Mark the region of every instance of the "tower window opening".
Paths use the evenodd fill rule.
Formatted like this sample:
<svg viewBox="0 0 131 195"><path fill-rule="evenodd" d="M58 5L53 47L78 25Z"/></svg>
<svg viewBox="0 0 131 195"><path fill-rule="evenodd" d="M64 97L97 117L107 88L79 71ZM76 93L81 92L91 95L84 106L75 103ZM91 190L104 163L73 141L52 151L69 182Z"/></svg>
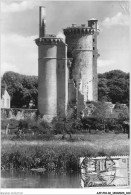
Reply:
<svg viewBox="0 0 131 195"><path fill-rule="evenodd" d="M93 50L95 50L95 47L93 47Z"/></svg>
<svg viewBox="0 0 131 195"><path fill-rule="evenodd" d="M93 37L93 42L95 42L95 39Z"/></svg>

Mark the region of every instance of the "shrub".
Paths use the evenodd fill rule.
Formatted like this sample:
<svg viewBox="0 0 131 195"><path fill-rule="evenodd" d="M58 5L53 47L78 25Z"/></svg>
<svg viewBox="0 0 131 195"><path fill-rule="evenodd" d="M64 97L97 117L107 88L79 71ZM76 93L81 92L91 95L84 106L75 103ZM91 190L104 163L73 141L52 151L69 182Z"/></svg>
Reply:
<svg viewBox="0 0 131 195"><path fill-rule="evenodd" d="M63 121L55 121L57 122L53 122L53 126L54 134L63 134L64 130L64 125L65 125Z"/></svg>
<svg viewBox="0 0 131 195"><path fill-rule="evenodd" d="M46 134L51 131L51 124L43 120L43 122L42 120L39 124L38 122L38 126L37 124L39 134Z"/></svg>
<svg viewBox="0 0 131 195"><path fill-rule="evenodd" d="M21 129L23 133L27 133L28 132L29 122L28 120L20 120L19 123L19 129Z"/></svg>
<svg viewBox="0 0 131 195"><path fill-rule="evenodd" d="M9 129L14 129L18 127L19 123L19 121L15 119L10 119L9 122Z"/></svg>
<svg viewBox="0 0 131 195"><path fill-rule="evenodd" d="M83 125L81 119L77 119L73 121L72 122L72 128L76 130L76 132L79 131L81 131L83 127Z"/></svg>
<svg viewBox="0 0 131 195"><path fill-rule="evenodd" d="M5 129L6 127L9 122L9 120L5 119L6 120L1 120L1 129Z"/></svg>
<svg viewBox="0 0 131 195"><path fill-rule="evenodd" d="M29 131L30 129L32 133L37 134L39 133L38 128L38 122L37 122L33 120L31 122L30 120L29 127Z"/></svg>
<svg viewBox="0 0 131 195"><path fill-rule="evenodd" d="M97 129L101 130L102 126L102 123L100 119L96 117L85 117L81 119L82 123L84 129Z"/></svg>
<svg viewBox="0 0 131 195"><path fill-rule="evenodd" d="M18 130L18 126L19 122L15 119L11 119L9 120L7 119L3 121L2 127L6 128L7 124L9 124L8 129L9 129L9 133L12 134L13 134Z"/></svg>

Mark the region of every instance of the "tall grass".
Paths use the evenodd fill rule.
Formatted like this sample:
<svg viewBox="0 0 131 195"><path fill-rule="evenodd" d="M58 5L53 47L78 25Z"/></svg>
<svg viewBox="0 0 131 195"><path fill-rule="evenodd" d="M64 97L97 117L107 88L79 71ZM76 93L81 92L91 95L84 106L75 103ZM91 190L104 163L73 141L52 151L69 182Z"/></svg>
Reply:
<svg viewBox="0 0 131 195"><path fill-rule="evenodd" d="M126 137L127 136L123 137L123 135L116 135L116 137L107 134L107 138L97 135L93 135L82 141L71 142L67 141L30 141L18 141L4 140L2 143L1 160L1 164L3 169L8 169L12 168L19 169L26 169L39 168L44 167L48 171L54 170L65 171L79 171L80 167L79 166L79 157L84 156L94 157L97 156L104 156L108 155L112 156L117 155L129 155L129 142Z"/></svg>

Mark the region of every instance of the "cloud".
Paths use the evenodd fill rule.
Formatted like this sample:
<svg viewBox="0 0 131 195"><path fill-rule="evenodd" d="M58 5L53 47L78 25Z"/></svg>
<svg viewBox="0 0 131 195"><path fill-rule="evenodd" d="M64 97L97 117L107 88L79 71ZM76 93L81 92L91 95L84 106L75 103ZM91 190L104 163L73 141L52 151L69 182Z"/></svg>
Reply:
<svg viewBox="0 0 131 195"><path fill-rule="evenodd" d="M65 43L65 34L64 36L63 32L58 32L56 36L58 38L64 39L63 40Z"/></svg>
<svg viewBox="0 0 131 195"><path fill-rule="evenodd" d="M34 39L38 36L31 36L25 37L21 35L15 34L5 34L1 36L1 68L3 72L6 71L17 71L22 74L33 75L37 75L38 73L38 49L34 41Z"/></svg>
<svg viewBox="0 0 131 195"><path fill-rule="evenodd" d="M98 66L99 67L103 67L112 66L116 65L116 62L113 60L100 60L99 58L97 62Z"/></svg>
<svg viewBox="0 0 131 195"><path fill-rule="evenodd" d="M40 5L41 1L42 2L41 0L37 0L37 2L34 0L24 0L26 1L22 1L18 3L19 2L6 3L8 2L4 3L6 2L1 2L1 11L4 13L8 13L17 12L24 11L28 9L32 9L36 6Z"/></svg>
<svg viewBox="0 0 131 195"><path fill-rule="evenodd" d="M7 63L3 63L1 67L1 76L6 72L8 71L19 72L18 68L14 65L12 64Z"/></svg>
<svg viewBox="0 0 131 195"><path fill-rule="evenodd" d="M122 26L128 26L129 24L129 16L125 15L120 12L118 12L115 16L111 17L106 17L102 23L102 25L108 28L112 26L119 26L117 25Z"/></svg>

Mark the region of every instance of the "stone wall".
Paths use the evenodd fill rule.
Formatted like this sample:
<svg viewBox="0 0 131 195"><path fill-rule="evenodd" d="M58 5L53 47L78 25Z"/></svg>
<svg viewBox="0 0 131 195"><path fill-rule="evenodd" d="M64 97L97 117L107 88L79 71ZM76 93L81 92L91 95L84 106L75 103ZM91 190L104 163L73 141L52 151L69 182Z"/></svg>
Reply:
<svg viewBox="0 0 131 195"><path fill-rule="evenodd" d="M26 119L30 118L32 119L36 117L37 115L37 111L39 110L35 109L30 109L14 108L6 109L2 108L1 111L1 119L17 119L15 120Z"/></svg>

